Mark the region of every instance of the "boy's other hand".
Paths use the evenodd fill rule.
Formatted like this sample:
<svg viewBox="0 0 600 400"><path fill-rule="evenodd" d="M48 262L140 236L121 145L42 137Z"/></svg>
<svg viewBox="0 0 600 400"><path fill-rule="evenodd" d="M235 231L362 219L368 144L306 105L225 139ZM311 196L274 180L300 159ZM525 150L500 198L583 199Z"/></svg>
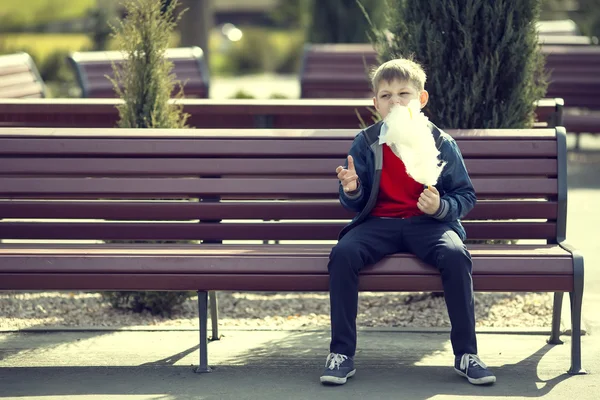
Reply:
<svg viewBox="0 0 600 400"><path fill-rule="evenodd" d="M428 188L424 189L420 196L418 201L417 206L422 212L426 214L431 215L435 214L438 210L440 205L440 195L435 186L428 186Z"/></svg>
<svg viewBox="0 0 600 400"><path fill-rule="evenodd" d="M339 165L336 169L337 177L343 187L345 193L356 191L358 187L358 176L357 176L352 156L348 154L348 168L346 169Z"/></svg>

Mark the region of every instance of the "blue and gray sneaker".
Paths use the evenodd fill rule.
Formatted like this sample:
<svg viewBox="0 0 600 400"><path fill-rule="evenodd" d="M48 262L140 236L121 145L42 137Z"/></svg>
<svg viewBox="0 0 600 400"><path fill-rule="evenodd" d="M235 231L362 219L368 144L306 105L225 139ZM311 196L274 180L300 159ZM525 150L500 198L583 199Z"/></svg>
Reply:
<svg viewBox="0 0 600 400"><path fill-rule="evenodd" d="M348 378L353 376L356 372L354 365L353 359L343 354L331 353L327 357L325 369L320 378L321 383L339 385L345 384Z"/></svg>
<svg viewBox="0 0 600 400"><path fill-rule="evenodd" d="M470 383L476 385L492 384L496 382L496 378L492 372L488 370L486 365L481 361L477 355L473 354L463 354L462 357L456 357L454 368L457 373L462 376L467 378Z"/></svg>

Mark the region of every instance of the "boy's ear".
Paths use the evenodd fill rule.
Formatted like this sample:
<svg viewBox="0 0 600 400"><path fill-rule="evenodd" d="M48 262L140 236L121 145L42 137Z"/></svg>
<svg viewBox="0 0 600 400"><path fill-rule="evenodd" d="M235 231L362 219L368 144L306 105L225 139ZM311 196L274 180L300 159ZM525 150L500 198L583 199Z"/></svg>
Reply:
<svg viewBox="0 0 600 400"><path fill-rule="evenodd" d="M376 96L372 96L374 97L372 98L374 106L377 111L379 111L377 98Z"/></svg>
<svg viewBox="0 0 600 400"><path fill-rule="evenodd" d="M419 98L421 106L421 108L424 108L427 104L428 103L429 95L427 91L426 90L422 90L420 93Z"/></svg>

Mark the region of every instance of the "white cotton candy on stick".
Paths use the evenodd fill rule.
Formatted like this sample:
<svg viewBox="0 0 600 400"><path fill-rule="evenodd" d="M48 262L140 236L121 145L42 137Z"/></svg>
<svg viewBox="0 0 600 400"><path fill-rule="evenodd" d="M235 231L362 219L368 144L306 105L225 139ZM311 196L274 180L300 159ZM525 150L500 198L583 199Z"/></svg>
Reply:
<svg viewBox="0 0 600 400"><path fill-rule="evenodd" d="M392 150L403 162L409 175L416 181L428 186L435 185L445 165L439 158L439 152L428 124L428 118L420 111L420 103L416 100L412 100L407 107L398 105L393 107L385 119L388 129L385 139Z"/></svg>

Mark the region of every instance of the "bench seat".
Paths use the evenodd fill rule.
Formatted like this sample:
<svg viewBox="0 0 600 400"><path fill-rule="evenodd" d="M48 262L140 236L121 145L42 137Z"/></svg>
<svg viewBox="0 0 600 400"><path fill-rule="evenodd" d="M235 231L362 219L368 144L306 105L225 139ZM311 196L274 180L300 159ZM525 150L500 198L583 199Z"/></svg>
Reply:
<svg viewBox="0 0 600 400"><path fill-rule="evenodd" d="M23 290L185 290L328 291L327 264L331 245L200 245L196 246L168 245L138 245L134 247L123 245L6 245L0 248L0 289ZM517 246L469 245L473 260L473 275L475 291L568 291L572 286L572 258L570 253L557 245L521 245ZM437 291L442 289L439 273L435 268L420 261L411 254L404 253L394 255L361 272L360 289L364 291Z"/></svg>

